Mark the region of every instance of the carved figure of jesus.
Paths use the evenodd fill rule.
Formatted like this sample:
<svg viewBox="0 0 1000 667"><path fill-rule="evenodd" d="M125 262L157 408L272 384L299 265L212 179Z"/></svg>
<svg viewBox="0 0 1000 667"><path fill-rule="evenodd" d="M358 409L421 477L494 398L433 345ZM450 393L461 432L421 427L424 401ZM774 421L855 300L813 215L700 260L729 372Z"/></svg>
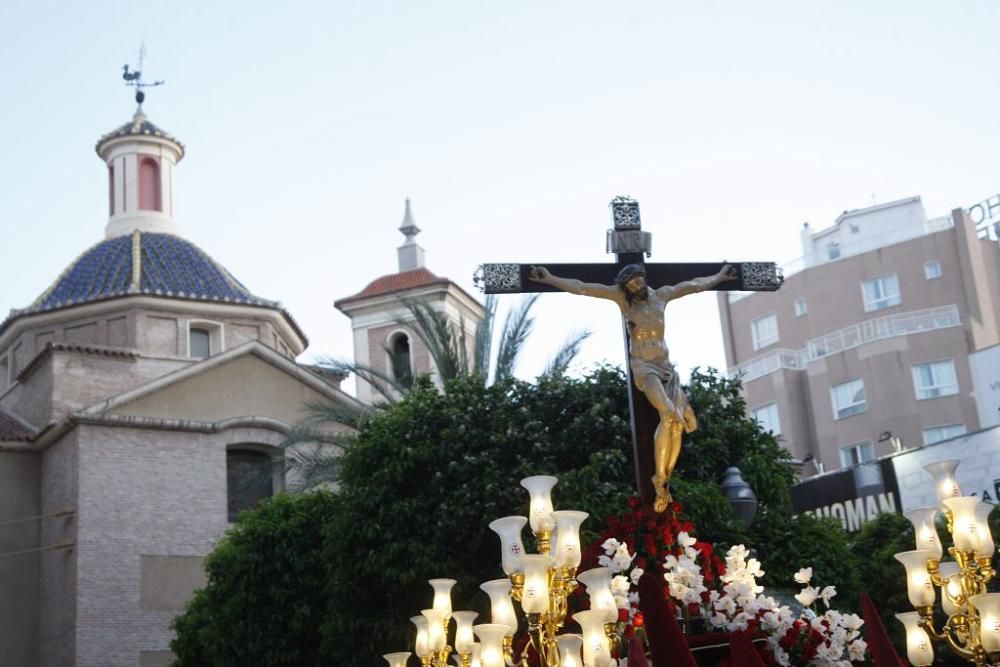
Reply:
<svg viewBox="0 0 1000 667"><path fill-rule="evenodd" d="M654 510L661 513L673 501L668 486L679 456L683 432L693 432L697 427L696 417L682 389L678 374L670 360L665 340L665 306L672 300L709 289L722 282L736 278L736 270L727 264L717 274L651 289L646 283L645 271L640 264L630 264L621 269L613 286L554 276L543 266L532 267L530 274L532 280L548 284L570 293L610 300L618 305L626 322L630 345L630 368L633 381L658 413L659 422L654 435L654 457L655 473L652 480L656 495Z"/></svg>

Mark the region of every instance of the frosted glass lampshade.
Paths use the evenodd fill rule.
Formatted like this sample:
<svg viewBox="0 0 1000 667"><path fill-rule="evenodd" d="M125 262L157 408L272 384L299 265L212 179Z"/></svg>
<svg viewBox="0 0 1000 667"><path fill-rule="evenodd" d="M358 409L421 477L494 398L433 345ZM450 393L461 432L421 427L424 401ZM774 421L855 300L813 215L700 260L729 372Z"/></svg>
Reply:
<svg viewBox="0 0 1000 667"><path fill-rule="evenodd" d="M585 587L590 599L590 608L603 610L606 614L605 622L612 622L618 619L618 611L616 602L610 588L611 581L613 574L609 567L599 567L588 570L577 575L577 581Z"/></svg>
<svg viewBox="0 0 1000 667"><path fill-rule="evenodd" d="M605 615L602 610L587 610L573 615L573 619L582 627L583 649L583 660L585 667L607 667L611 659L609 641L604 631Z"/></svg>
<svg viewBox="0 0 1000 667"><path fill-rule="evenodd" d="M429 644L427 619L422 616L415 616L410 619L415 626L417 631L415 645L415 652L419 658L430 656L432 652L431 648Z"/></svg>
<svg viewBox="0 0 1000 667"><path fill-rule="evenodd" d="M548 610L549 600L549 569L552 565L553 558L546 555L527 555L521 559L524 569L524 581L521 599L522 610L526 613L541 613Z"/></svg>
<svg viewBox="0 0 1000 667"><path fill-rule="evenodd" d="M480 650L479 659L482 667L504 667L503 638L510 633L510 627L502 624L480 624L473 627L474 632L480 638Z"/></svg>
<svg viewBox="0 0 1000 667"><path fill-rule="evenodd" d="M907 592L910 603L915 607L933 606L935 599L935 590L926 566L928 559L934 557L934 553L926 550L919 550L897 553L894 557L906 567Z"/></svg>
<svg viewBox="0 0 1000 667"><path fill-rule="evenodd" d="M913 524L915 533L916 543L915 549L933 551L936 558L940 559L943 552L942 545L935 526L935 520L938 510L934 507L923 507L904 512L904 516Z"/></svg>
<svg viewBox="0 0 1000 667"><path fill-rule="evenodd" d="M455 640L455 650L459 653L470 653L475 639L472 628L472 624L479 614L473 611L454 611L452 615L456 623Z"/></svg>
<svg viewBox="0 0 1000 667"><path fill-rule="evenodd" d="M960 462L956 460L937 461L924 467L924 469L932 475L936 494L939 503L943 503L948 498L961 497L961 492L955 477L954 473Z"/></svg>
<svg viewBox="0 0 1000 667"><path fill-rule="evenodd" d="M995 550L995 544L988 525L988 517L996 506L985 503L980 503L975 510L977 522L977 530L980 543L977 553L977 557L992 557Z"/></svg>
<svg viewBox="0 0 1000 667"><path fill-rule="evenodd" d="M444 648L446 644L445 627L444 625L445 619L444 615L439 610L433 609L426 609L421 611L421 613L427 621L427 639L428 648L433 652L437 652Z"/></svg>
<svg viewBox="0 0 1000 667"><path fill-rule="evenodd" d="M432 607L443 614L443 618L446 619L450 617L452 609L451 602L451 590L457 582L452 579L433 579L428 581L434 590L434 595Z"/></svg>
<svg viewBox="0 0 1000 667"><path fill-rule="evenodd" d="M517 619L511 598L512 586L510 579L498 579L485 582L479 586L491 599L491 618L493 624L503 624L509 626L512 630L511 634L515 634L518 626Z"/></svg>
<svg viewBox="0 0 1000 667"><path fill-rule="evenodd" d="M940 563L939 570L940 577L947 582L942 589L942 607L945 613L950 616L959 611L959 606L951 600L957 599L962 593L961 587L958 581L958 564L950 561Z"/></svg>
<svg viewBox="0 0 1000 667"><path fill-rule="evenodd" d="M583 667L581 652L583 640L581 635L575 634L565 634L556 637L556 641L559 658L559 667Z"/></svg>
<svg viewBox="0 0 1000 667"><path fill-rule="evenodd" d="M536 534L542 531L551 531L555 524L552 515L554 509L551 498L551 490L558 481L556 477L543 475L524 478L520 483L530 493L530 503L529 518L531 529Z"/></svg>
<svg viewBox="0 0 1000 667"><path fill-rule="evenodd" d="M556 540L553 555L556 559L556 564L561 567L578 567L581 561L581 550L579 532L581 524L590 516L584 512L566 510L553 512L556 525Z"/></svg>
<svg viewBox="0 0 1000 667"><path fill-rule="evenodd" d="M479 642L475 642L472 646L471 653L472 651L472 658L470 667L481 667L480 652L481 654L481 645Z"/></svg>
<svg viewBox="0 0 1000 667"><path fill-rule="evenodd" d="M980 619L980 640L983 647L988 653L1000 651L1000 593L983 593L971 596L969 600L979 613Z"/></svg>
<svg viewBox="0 0 1000 667"><path fill-rule="evenodd" d="M952 514L952 534L955 547L964 551L978 551L981 547L978 523L976 515L976 506L980 503L976 496L964 496L962 497L944 499L943 503Z"/></svg>
<svg viewBox="0 0 1000 667"><path fill-rule="evenodd" d="M389 667L406 667L407 662L412 653L408 652L397 652L395 653L385 654L382 656L388 663Z"/></svg>
<svg viewBox="0 0 1000 667"><path fill-rule="evenodd" d="M509 516L492 521L488 527L499 535L501 545L502 568L507 575L523 570L519 560L525 555L521 532L528 520L522 516Z"/></svg>
<svg viewBox="0 0 1000 667"><path fill-rule="evenodd" d="M907 658L915 667L923 667L931 665L933 661L933 651L930 640L927 634L919 625L920 615L916 612L907 612L894 615L904 625L906 632Z"/></svg>

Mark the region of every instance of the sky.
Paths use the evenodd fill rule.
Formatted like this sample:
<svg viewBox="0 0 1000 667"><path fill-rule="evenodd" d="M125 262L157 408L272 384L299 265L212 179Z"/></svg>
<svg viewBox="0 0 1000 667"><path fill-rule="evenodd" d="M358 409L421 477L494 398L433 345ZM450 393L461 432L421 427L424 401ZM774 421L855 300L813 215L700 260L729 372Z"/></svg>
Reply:
<svg viewBox="0 0 1000 667"><path fill-rule="evenodd" d="M644 229L653 233L653 261L792 261L801 255L799 231L806 220L816 229L827 227L845 210L920 194L930 217L979 202L1000 192L1000 40L995 39L1000 3L899 1L643 2L382 2L59 2L8 0L0 5L0 147L0 309L27 307L82 252L102 239L107 217L106 169L92 149L98 137L130 119L136 106L120 75L123 63L135 66L140 42L145 44L144 78L167 81L149 92L144 109L150 120L185 143L187 153L175 172L174 205L176 227L258 295L283 302L311 339L303 360L353 357L350 320L332 307L333 300L356 293L375 277L395 272L404 199L410 197L429 269L477 295L471 276L481 262L604 262L609 200L627 194L640 201ZM538 301L536 327L517 372L531 379L573 329L592 330L574 370L624 359L620 324L614 304L549 293ZM701 293L669 305L666 338L679 368L726 367L715 296Z"/></svg>

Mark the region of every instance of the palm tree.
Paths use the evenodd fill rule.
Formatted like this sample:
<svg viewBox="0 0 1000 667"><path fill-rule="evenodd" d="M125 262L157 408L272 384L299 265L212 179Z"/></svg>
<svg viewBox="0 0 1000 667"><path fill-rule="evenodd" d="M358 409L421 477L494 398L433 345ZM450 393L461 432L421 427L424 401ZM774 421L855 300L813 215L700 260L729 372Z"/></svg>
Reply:
<svg viewBox="0 0 1000 667"><path fill-rule="evenodd" d="M424 300L401 298L410 316L395 321L412 329L427 348L442 381L463 377L477 377L485 385L512 378L518 358L535 322L531 312L539 294L524 297L519 305L507 313L497 346L495 359L491 355L496 319L496 295L487 295L484 318L477 325L470 358L464 323L455 324ZM369 365L328 358L319 365L343 373L354 373L359 380L369 383L382 398L381 402L365 410L350 412L328 404L309 404L304 418L282 444L285 449L287 467L298 474L303 486L308 487L335 482L338 472L339 451L351 443L351 433L337 433L331 429L331 424L344 424L356 430L366 418L397 401L412 387L416 379L408 372L387 372ZM572 333L551 358L541 376L564 374L591 332L585 330ZM392 348L386 347L391 369L409 368Z"/></svg>

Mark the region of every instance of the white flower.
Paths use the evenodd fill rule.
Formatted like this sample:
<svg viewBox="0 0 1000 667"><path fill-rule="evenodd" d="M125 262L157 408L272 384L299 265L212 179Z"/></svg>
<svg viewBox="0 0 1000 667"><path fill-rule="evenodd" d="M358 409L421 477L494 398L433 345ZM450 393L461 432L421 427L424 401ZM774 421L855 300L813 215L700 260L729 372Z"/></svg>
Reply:
<svg viewBox="0 0 1000 667"><path fill-rule="evenodd" d="M816 589L810 586L806 586L800 593L794 596L795 598L802 606L807 607L813 604L820 593Z"/></svg>
<svg viewBox="0 0 1000 667"><path fill-rule="evenodd" d="M644 569L637 567L632 570L630 574L631 581L634 585L638 585L640 579L644 573Z"/></svg>
<svg viewBox="0 0 1000 667"><path fill-rule="evenodd" d="M618 549L620 545L619 541L613 538L609 538L602 544L602 548L607 556L613 555Z"/></svg>
<svg viewBox="0 0 1000 667"><path fill-rule="evenodd" d="M601 555L598 559L598 565L602 567L611 567L611 558L607 555Z"/></svg>
<svg viewBox="0 0 1000 667"><path fill-rule="evenodd" d="M611 561L611 567L613 571L618 572L625 570L630 566L635 556L630 554L626 544L621 544L618 548L614 556Z"/></svg>
<svg viewBox="0 0 1000 667"><path fill-rule="evenodd" d="M628 592L630 584L628 579L624 576L620 575L616 575L611 579L610 588L613 595L626 595Z"/></svg>
<svg viewBox="0 0 1000 667"><path fill-rule="evenodd" d="M829 607L830 605L830 599L837 594L836 590L834 586L826 586L819 595L823 600L826 606Z"/></svg>
<svg viewBox="0 0 1000 667"><path fill-rule="evenodd" d="M783 667L787 667L791 665L790 658L788 654L784 649L779 646L773 646L772 648L775 659L777 663Z"/></svg>
<svg viewBox="0 0 1000 667"><path fill-rule="evenodd" d="M795 582L802 584L807 584L810 582L812 575L812 568L810 567L799 569L799 571L794 575Z"/></svg>
<svg viewBox="0 0 1000 667"><path fill-rule="evenodd" d="M680 531L677 536L677 541L679 545L686 548L694 546L696 544L696 540L688 535L688 533L684 531Z"/></svg>
<svg viewBox="0 0 1000 667"><path fill-rule="evenodd" d="M849 659L853 662L859 662L863 660L867 647L867 643L861 639L857 639L848 645L848 649Z"/></svg>

